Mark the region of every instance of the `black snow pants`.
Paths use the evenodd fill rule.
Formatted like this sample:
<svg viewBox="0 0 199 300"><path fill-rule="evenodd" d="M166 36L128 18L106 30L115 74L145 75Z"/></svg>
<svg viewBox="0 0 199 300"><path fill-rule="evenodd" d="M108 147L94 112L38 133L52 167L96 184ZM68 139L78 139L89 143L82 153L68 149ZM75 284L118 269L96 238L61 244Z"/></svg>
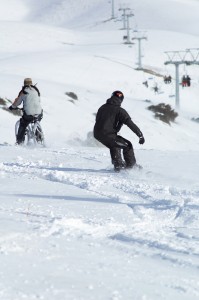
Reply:
<svg viewBox="0 0 199 300"><path fill-rule="evenodd" d="M136 161L132 144L130 141L122 137L123 136L116 135L116 137L115 138L101 137L98 140L103 144L110 149L110 152L112 163L113 164L115 169L119 169L124 167L128 168L132 168L136 163ZM123 158L122 156L123 153Z"/></svg>
<svg viewBox="0 0 199 300"><path fill-rule="evenodd" d="M129 140L126 139L121 136L117 136L114 142L114 143L113 147L110 147L110 152L111 158L115 168L123 168L121 167L132 168L136 163L136 161L132 144ZM122 159L122 155L123 153L123 157Z"/></svg>

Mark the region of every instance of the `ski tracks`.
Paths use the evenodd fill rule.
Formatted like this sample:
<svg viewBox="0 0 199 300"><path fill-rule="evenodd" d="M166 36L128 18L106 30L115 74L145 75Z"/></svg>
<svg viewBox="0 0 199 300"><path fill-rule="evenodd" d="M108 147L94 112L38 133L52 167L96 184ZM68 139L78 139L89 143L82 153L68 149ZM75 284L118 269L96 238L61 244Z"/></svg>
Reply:
<svg viewBox="0 0 199 300"><path fill-rule="evenodd" d="M135 171L116 173L103 169L101 161L108 159L101 150L94 156L90 150L86 150L76 151L72 149L53 150L49 149L37 149L37 152L29 159L18 156L16 161L0 163L0 172L1 176L22 176L31 180L41 179L46 181L57 182L66 186L73 186L79 189L86 191L90 197L98 197L99 201L121 205L127 208L128 214L128 222L119 224L111 221L100 224L92 219L85 220L81 218L51 218L46 222L39 224L40 228L44 235L49 235L74 234L82 236L86 235L96 237L108 237L114 241L140 248L146 247L152 251L154 255L158 255L163 259L175 260L182 264L186 261L186 257L191 254L195 257L199 257L199 247L196 242L199 240L198 225L199 218L197 213L199 208L198 201L198 189L191 189L173 186L167 182L163 183L159 181L160 174L156 174L155 172ZM129 222L129 214L132 218ZM175 258L180 255L180 259ZM41 158L38 159L38 153Z"/></svg>

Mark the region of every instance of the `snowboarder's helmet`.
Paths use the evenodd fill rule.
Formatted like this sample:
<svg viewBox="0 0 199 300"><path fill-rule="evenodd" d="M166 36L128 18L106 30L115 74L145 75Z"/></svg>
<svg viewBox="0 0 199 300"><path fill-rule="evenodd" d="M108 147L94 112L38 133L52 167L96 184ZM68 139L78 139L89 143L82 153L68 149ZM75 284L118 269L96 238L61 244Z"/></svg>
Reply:
<svg viewBox="0 0 199 300"><path fill-rule="evenodd" d="M114 91L112 94L112 96L119 97L117 98L121 99L122 102L124 98L124 97L123 93L120 91Z"/></svg>
<svg viewBox="0 0 199 300"><path fill-rule="evenodd" d="M24 81L24 86L27 85L32 85L32 79L30 78L25 78Z"/></svg>

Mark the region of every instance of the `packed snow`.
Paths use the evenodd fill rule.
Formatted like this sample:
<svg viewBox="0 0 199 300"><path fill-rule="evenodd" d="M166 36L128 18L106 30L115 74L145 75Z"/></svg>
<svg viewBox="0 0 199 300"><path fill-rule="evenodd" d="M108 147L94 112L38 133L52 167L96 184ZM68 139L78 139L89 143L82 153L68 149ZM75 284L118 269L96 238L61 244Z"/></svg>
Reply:
<svg viewBox="0 0 199 300"><path fill-rule="evenodd" d="M199 14L199 0L133 0L126 4L133 10L134 16L130 19L131 39L136 34L135 30L142 30L148 37L142 43L142 67L153 72L151 74L136 70L138 61L138 46L136 42L129 45L124 43L125 30L121 30L123 24L119 8L123 7L120 1L114 0L115 19L111 19L111 1L101 0L45 0L41 1L25 0L0 0L0 28L1 36L0 57L1 61L0 78L1 83L0 98L6 100L5 104L0 103L0 258L0 300L38 299L53 300L61 299L68 300L199 300L199 185L198 181L199 159L199 123L193 120L199 119L199 88L198 65L180 66L180 77L188 74L192 78L190 87L180 88L180 106L176 120L169 125L155 118L148 106L163 103L169 104L175 111L175 70L173 65L165 66L166 56L165 51L183 51L188 48L198 48L199 40L198 22ZM144 145L139 145L137 136L126 127L122 128L121 135L132 141L137 162L143 166L143 170L133 170L114 173L108 149L96 143L92 135L97 109L118 89L123 91L125 98L122 105L142 131L146 141ZM6 110L18 95L25 77L31 77L40 90L44 114L41 124L45 135L45 146L15 146L14 126L19 117ZM162 76L170 74L173 83L165 85ZM159 87L159 93L154 93L154 85ZM144 86L143 81L148 81L149 87Z"/></svg>

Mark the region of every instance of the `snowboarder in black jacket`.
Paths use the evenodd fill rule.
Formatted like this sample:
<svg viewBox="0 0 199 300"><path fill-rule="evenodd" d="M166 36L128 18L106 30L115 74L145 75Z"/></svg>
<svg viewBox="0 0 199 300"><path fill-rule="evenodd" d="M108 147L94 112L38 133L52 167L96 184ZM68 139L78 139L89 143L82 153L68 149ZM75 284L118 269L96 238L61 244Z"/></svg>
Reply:
<svg viewBox="0 0 199 300"><path fill-rule="evenodd" d="M100 107L97 113L96 118L96 122L94 128L94 137L104 145L110 149L110 153L112 161L115 171L118 171L123 168L132 168L137 165L132 144L132 143L118 134L123 124L127 125L139 138L139 143L144 144L145 140L142 133L135 123L131 119L128 113L121 106L124 96L121 91L113 91L111 98L107 100L105 104ZM122 160L121 150L123 150L123 155L124 161Z"/></svg>

